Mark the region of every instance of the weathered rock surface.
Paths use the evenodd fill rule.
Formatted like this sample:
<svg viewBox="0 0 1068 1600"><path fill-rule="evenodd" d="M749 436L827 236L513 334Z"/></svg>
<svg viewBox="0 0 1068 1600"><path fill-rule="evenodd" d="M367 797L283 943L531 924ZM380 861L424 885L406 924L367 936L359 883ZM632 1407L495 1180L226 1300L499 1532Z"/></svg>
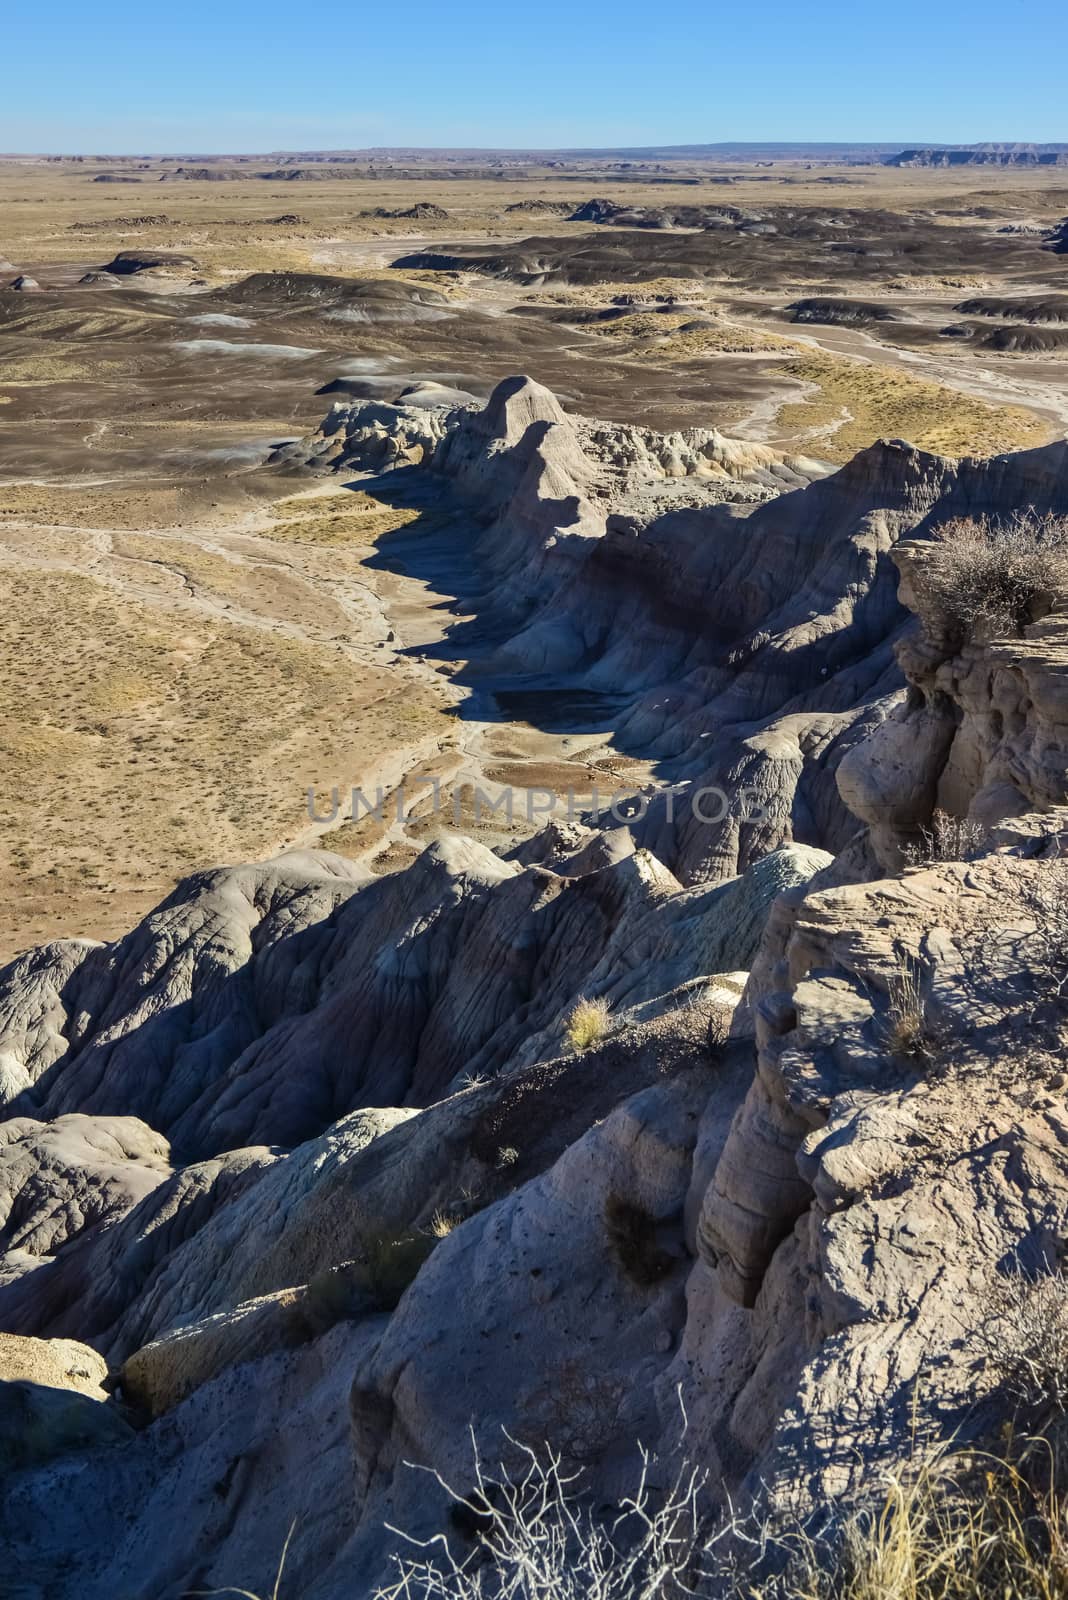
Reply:
<svg viewBox="0 0 1068 1600"><path fill-rule="evenodd" d="M132 1438L132 1430L109 1402L102 1383L107 1374L106 1365L95 1351L77 1342L62 1339L43 1341L0 1333L0 1475L6 1500L9 1474L47 1465L61 1458L122 1444Z"/></svg>
<svg viewBox="0 0 1068 1600"><path fill-rule="evenodd" d="M83 1231L117 1219L171 1174L168 1142L133 1117L95 1118L73 1113L46 1124L19 1116L0 1123L0 1249L17 1249L35 1256L48 1255Z"/></svg>
<svg viewBox="0 0 1068 1600"><path fill-rule="evenodd" d="M769 858L743 883L686 890L645 850L578 879L504 861L480 844L458 838L433 845L403 874L376 879L334 856L283 857L277 862L192 878L118 946L90 950L61 986L71 952L61 946L43 967L23 957L0 987L0 1009L20 1018L15 1052L26 1073L49 1059L16 1107L52 1118L77 1107L98 1115L150 1115L189 1159L247 1145L300 1143L357 1106L427 1105L471 1073L496 1073L559 1051L565 1010L586 986L624 1008L656 999L702 971L731 971L748 966L773 895L810 875L826 858L798 847ZM26 976L33 983L35 1031L24 1021ZM52 1008L61 988L64 1032Z"/></svg>
<svg viewBox="0 0 1068 1600"><path fill-rule="evenodd" d="M913 1443L920 1392L923 1438L977 1437L995 1416L992 1375L978 1339L994 1277L1055 1270L1068 1229L1063 908L1068 821L1065 596L1046 594L1022 637L958 643L934 603L932 528L962 511L1065 510L1065 446L984 462L946 462L898 444L876 446L836 475L775 495L791 468L690 438L665 465L654 437L576 425L544 390L518 379L419 447L477 521L477 581L509 624L495 660L540 681L635 689L623 730L684 787L749 788L751 805L713 823L662 797L625 825L556 824L506 857L446 835L406 870L381 879L320 853L197 875L113 946L66 942L26 954L0 974L0 1045L5 1101L0 1194L7 1194L0 1323L26 1335L80 1335L111 1361L141 1427L131 1438L115 1403L80 1396L104 1432L73 1422L34 1372L72 1370L69 1356L27 1339L0 1356L32 1369L15 1379L6 1496L0 1558L36 1600L174 1599L194 1587L271 1592L285 1530L296 1520L286 1579L309 1600L352 1600L384 1578L395 1525L429 1538L445 1527L446 1505L414 1461L468 1484L472 1441L495 1462L513 1438L552 1443L609 1505L632 1483L639 1438L668 1458L686 1410L689 1449L736 1500L763 1493L803 1511L854 1500ZM640 487L761 473L762 503L604 514L612 473ZM969 859L902 864L938 804L987 828ZM580 996L608 1002L600 1034L579 1050L568 1020ZM382 418L382 438L416 438L415 409Z"/></svg>

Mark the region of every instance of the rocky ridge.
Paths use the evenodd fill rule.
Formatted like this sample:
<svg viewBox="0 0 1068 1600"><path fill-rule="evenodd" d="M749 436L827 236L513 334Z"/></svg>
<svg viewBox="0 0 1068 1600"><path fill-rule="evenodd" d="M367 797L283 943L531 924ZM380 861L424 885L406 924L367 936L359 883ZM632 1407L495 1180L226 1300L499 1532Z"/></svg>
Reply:
<svg viewBox="0 0 1068 1600"><path fill-rule="evenodd" d="M169 1596L228 1584L270 1593L285 1528L295 1523L287 1579L310 1600L369 1594L385 1574L393 1525L430 1537L447 1509L412 1460L467 1482L472 1440L497 1459L503 1435L553 1444L610 1501L633 1467L639 1438L668 1458L684 1400L690 1449L711 1469L717 1492L815 1508L848 1500L910 1445L918 1383L932 1435L981 1435L993 1381L974 1336L998 1272L1051 1270L1068 1224L1060 949L1048 936L1068 842L1068 595L1046 594L1020 638L958 638L937 600L938 526L960 513L1068 510L1064 445L988 461L943 461L896 442L873 447L832 477L711 436L674 442L570 418L545 390L515 379L486 408L344 407L292 458L429 486L466 508L470 597L501 623L479 672L632 691L620 728L686 795L716 779L762 802L713 825L657 796L627 824L554 824L509 859L457 836L386 880L322 851L196 875L116 945L66 941L27 953L1 973L0 1322L0 1440L16 1436L26 1409L82 1385L75 1422L35 1430L32 1454L2 1457L7 1510L0 1551L30 1597ZM915 855L936 805L984 830L966 861ZM568 1013L581 995L608 1001L605 1032L581 1053L568 1041ZM894 1032L904 974L922 995L919 1045L902 1050ZM675 509L655 504L668 458L708 497ZM717 498L746 484L766 492L753 502Z"/></svg>

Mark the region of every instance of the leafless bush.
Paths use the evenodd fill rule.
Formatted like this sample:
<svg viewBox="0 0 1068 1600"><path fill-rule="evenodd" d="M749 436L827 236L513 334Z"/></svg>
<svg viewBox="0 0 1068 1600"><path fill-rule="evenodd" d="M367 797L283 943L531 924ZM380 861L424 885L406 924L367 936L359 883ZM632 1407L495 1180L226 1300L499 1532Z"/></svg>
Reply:
<svg viewBox="0 0 1068 1600"><path fill-rule="evenodd" d="M1026 900L1035 923L1035 930L1028 942L1027 957L1039 999L1057 1005L1068 999L1068 860L1060 858L1048 864L1040 863L1040 873Z"/></svg>
<svg viewBox="0 0 1068 1600"><path fill-rule="evenodd" d="M621 1434L621 1409L630 1389L628 1382L620 1375L591 1369L590 1362L569 1357L555 1370L543 1396L539 1397L538 1407L544 1421L546 1436L568 1467L596 1461Z"/></svg>
<svg viewBox="0 0 1068 1600"><path fill-rule="evenodd" d="M996 1281L989 1292L990 1314L976 1336L1005 1397L1032 1423L1044 1416L1068 1415L1068 1281L1059 1271L1033 1276L1017 1273Z"/></svg>
<svg viewBox="0 0 1068 1600"><path fill-rule="evenodd" d="M477 1538L474 1547L457 1552L443 1533L424 1542L393 1528L389 1529L416 1553L395 1556L396 1579L374 1592L373 1600L676 1600L695 1594L702 1540L705 1470L684 1463L666 1490L657 1493L652 1484L652 1458L643 1450L636 1488L614 1511L603 1515L583 1489L581 1471L568 1471L560 1455L547 1448L537 1451L505 1436L518 1465L488 1474L474 1445L474 1486L466 1495L456 1490L437 1472L430 1473Z"/></svg>
<svg viewBox="0 0 1068 1600"><path fill-rule="evenodd" d="M921 866L937 862L968 860L980 849L985 837L985 829L979 824L967 819L954 817L939 807L933 814L930 828L920 827L920 840L906 847L904 853L907 864L911 866Z"/></svg>
<svg viewBox="0 0 1068 1600"><path fill-rule="evenodd" d="M1035 618L1036 606L1068 582L1068 519L1023 512L1004 522L987 517L958 519L943 526L937 533L944 546L928 577L944 616L960 644L977 636L1020 635Z"/></svg>
<svg viewBox="0 0 1068 1600"><path fill-rule="evenodd" d="M375 1591L373 1600L680 1600L698 1595L713 1600L1068 1600L1065 1502L1044 1476L1002 1456L936 1447L922 1449L881 1476L864 1502L813 1534L799 1518L758 1508L746 1514L727 1513L713 1533L706 1524L707 1473L686 1464L659 1495L650 1486L650 1458L644 1455L637 1490L613 1512L598 1513L582 1488L581 1473L567 1473L558 1455L513 1446L522 1452L519 1470L489 1476L476 1457L475 1486L464 1496L432 1472L477 1542L458 1555L444 1534L423 1542L397 1532L416 1553L395 1556L396 1579Z"/></svg>
<svg viewBox="0 0 1068 1600"><path fill-rule="evenodd" d="M714 1005L709 1012L706 1037L708 1051L713 1060L717 1060L729 1042L732 1014L726 1006Z"/></svg>

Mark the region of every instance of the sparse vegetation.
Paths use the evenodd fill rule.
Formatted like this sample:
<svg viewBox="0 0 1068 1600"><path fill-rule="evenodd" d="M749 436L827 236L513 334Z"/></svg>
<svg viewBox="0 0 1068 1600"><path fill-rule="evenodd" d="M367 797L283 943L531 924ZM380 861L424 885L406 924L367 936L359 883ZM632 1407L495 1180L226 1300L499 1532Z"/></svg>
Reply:
<svg viewBox="0 0 1068 1600"><path fill-rule="evenodd" d="M308 1310L323 1327L345 1318L394 1309L437 1243L451 1231L451 1225L443 1232L435 1232L433 1222L427 1229L402 1231L383 1230L370 1233L364 1238L359 1256L314 1276L308 1286Z"/></svg>
<svg viewBox="0 0 1068 1600"><path fill-rule="evenodd" d="M989 1289L990 1316L979 1331L979 1342L1005 1397L1029 1428L1039 1426L1052 1418L1063 1418L1068 1412L1068 1281L1060 1270L1030 1276L1019 1272L994 1280Z"/></svg>
<svg viewBox="0 0 1068 1600"><path fill-rule="evenodd" d="M451 1503L453 1524L466 1538L418 1540L391 1528L414 1553L395 1553L396 1578L376 1591L373 1600L680 1600L684 1596L712 1600L1064 1600L1068 1593L1067 1507L1055 1489L1048 1456L1026 1450L1017 1458L931 1447L886 1473L866 1503L814 1534L797 1519L758 1508L744 1517L729 1511L713 1530L708 1473L685 1462L658 1492L653 1486L652 1461L642 1452L636 1490L613 1507L595 1504L584 1489L582 1469L570 1470L561 1451L528 1449L508 1437L512 1462L489 1474L475 1451L474 1483L465 1495L431 1472Z"/></svg>
<svg viewBox="0 0 1068 1600"><path fill-rule="evenodd" d="M706 1038L708 1051L713 1060L718 1059L730 1039L731 1012L724 1006L714 1004L709 1011Z"/></svg>
<svg viewBox="0 0 1068 1600"><path fill-rule="evenodd" d="M580 998L567 1018L566 1037L572 1049L578 1054L601 1042L608 1032L610 1013L610 1004L604 996L594 999Z"/></svg>
<svg viewBox="0 0 1068 1600"><path fill-rule="evenodd" d="M593 1463L624 1433L626 1426L620 1415L630 1386L622 1376L590 1370L588 1364L577 1358L566 1358L549 1378L545 1393L537 1396L536 1409L551 1447L559 1452L569 1467Z"/></svg>
<svg viewBox="0 0 1068 1600"><path fill-rule="evenodd" d="M433 1214L428 1225L428 1231L432 1239L439 1240L448 1237L457 1225L459 1219L438 1209Z"/></svg>
<svg viewBox="0 0 1068 1600"><path fill-rule="evenodd" d="M918 841L906 847L904 854L908 866L921 866L944 861L964 861L970 859L981 847L986 833L981 825L966 818L955 817L939 807L933 813L930 827L920 827Z"/></svg>
<svg viewBox="0 0 1068 1600"><path fill-rule="evenodd" d="M676 1260L660 1243L658 1220L642 1206L613 1192L607 1196L604 1213L606 1230L611 1249L625 1275L637 1286L644 1289L653 1286L670 1272Z"/></svg>
<svg viewBox="0 0 1068 1600"><path fill-rule="evenodd" d="M1002 522L989 517L955 519L938 530L941 546L928 578L950 631L962 645L977 636L1020 635L1029 624L1047 611L1057 591L1068 583L1068 518L1047 517L1025 512Z"/></svg>
<svg viewBox="0 0 1068 1600"><path fill-rule="evenodd" d="M816 1541L802 1529L759 1529L763 1552L786 1557L779 1570L757 1589L743 1572L733 1587L734 1600L888 1600L1063 1600L1068 1593L1068 1552L1064 1543L1065 1508L1047 1482L1033 1480L1029 1471L993 1455L933 1449L889 1472L869 1502Z"/></svg>
<svg viewBox="0 0 1068 1600"><path fill-rule="evenodd" d="M785 404L778 415L778 433L791 439L808 430L818 439L818 454L841 463L879 437L902 437L920 448L951 455L970 454L983 456L1044 443L1050 434L1034 414L1019 407L989 405L977 398L898 368L836 356L824 351L814 351L783 363L780 371L815 390L810 396Z"/></svg>
<svg viewBox="0 0 1068 1600"><path fill-rule="evenodd" d="M884 1047L891 1056L917 1063L928 1063L935 1053L936 1042L928 1025L922 975L915 963L903 959L888 985L889 1002L886 1017Z"/></svg>
<svg viewBox="0 0 1068 1600"><path fill-rule="evenodd" d="M443 1535L424 1542L392 1529L415 1553L395 1556L396 1579L374 1592L373 1600L586 1600L676 1600L694 1592L695 1566L701 1543L703 1499L708 1473L684 1463L665 1491L653 1490L651 1457L643 1453L636 1489L607 1518L584 1491L581 1470L569 1470L561 1452L528 1448L505 1435L512 1463L488 1473L473 1442L474 1482L467 1494L457 1491L438 1473L430 1472L451 1503L454 1524L469 1532L473 1542L460 1550Z"/></svg>
<svg viewBox="0 0 1068 1600"><path fill-rule="evenodd" d="M1047 864L1032 888L1027 900L1036 926L1028 942L1028 963L1040 1005L1050 1005L1058 1012L1068 998L1068 859L1059 859Z"/></svg>

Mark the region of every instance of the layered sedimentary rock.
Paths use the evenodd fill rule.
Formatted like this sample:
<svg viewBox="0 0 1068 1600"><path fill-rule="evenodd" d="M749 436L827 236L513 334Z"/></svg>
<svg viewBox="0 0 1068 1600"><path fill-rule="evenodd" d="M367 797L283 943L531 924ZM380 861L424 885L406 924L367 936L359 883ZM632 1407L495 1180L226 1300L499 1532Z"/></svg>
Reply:
<svg viewBox="0 0 1068 1600"><path fill-rule="evenodd" d="M766 459L742 468L725 444L686 444L759 502L701 500L702 470L671 478L655 440L576 424L537 387L516 382L444 426L415 475L473 508L474 586L512 625L478 667L535 681L634 688L623 733L683 786L746 785L761 806L717 824L656 799L631 824L554 826L505 858L474 841L448 837L384 880L320 851L195 876L116 944L59 943L25 954L0 974L5 1226L0 1325L18 1333L15 1418L31 1384L84 1339L108 1362L87 1361L93 1428L46 1398L38 1453L5 1455L0 1555L30 1596L110 1600L232 1585L269 1594L289 1525L288 1583L311 1600L369 1595L386 1574L396 1528L461 1538L423 1464L468 1487L472 1444L495 1463L511 1438L552 1445L608 1505L631 1485L641 1439L666 1476L685 1407L688 1448L735 1500L764 1495L806 1511L854 1500L915 1441L919 1393L924 1437L978 1437L997 1412L980 1330L997 1276L1052 1271L1068 1231L1068 1115L1063 1094L1064 945L1055 938L1068 835L1065 597L1051 591L1020 637L960 644L935 602L933 529L959 513L1065 509L1064 446L988 462L951 462L885 443L833 476L792 488ZM986 829L963 861L907 856L938 804ZM602 1022L581 1040L568 1025L578 998L604 999ZM697 500L669 511L648 502L681 481ZM387 414L384 437L416 424Z"/></svg>
<svg viewBox="0 0 1068 1600"><path fill-rule="evenodd" d="M568 417L547 390L519 378L500 385L486 408L420 413L417 436L404 409L362 404L331 413L320 438L300 448L307 460L325 443L333 466L377 470L385 452L429 468L435 481L475 516L466 599L493 621L498 647L471 669L473 679L590 690L624 698L617 738L636 751L660 758L662 775L683 786L681 799L654 796L639 837L685 883L730 876L789 840L839 851L855 829L855 814L843 805L836 779L838 765L894 708L905 682L892 648L906 621L893 552L956 516L1032 504L1039 512L1068 510L1065 444L992 460L947 460L894 441L880 441L831 476L819 464L706 432L666 436ZM693 797L704 789L745 799L744 806L705 800L694 815ZM909 736L937 740L937 728L914 717ZM370 425L379 430L368 453L362 437Z"/></svg>

